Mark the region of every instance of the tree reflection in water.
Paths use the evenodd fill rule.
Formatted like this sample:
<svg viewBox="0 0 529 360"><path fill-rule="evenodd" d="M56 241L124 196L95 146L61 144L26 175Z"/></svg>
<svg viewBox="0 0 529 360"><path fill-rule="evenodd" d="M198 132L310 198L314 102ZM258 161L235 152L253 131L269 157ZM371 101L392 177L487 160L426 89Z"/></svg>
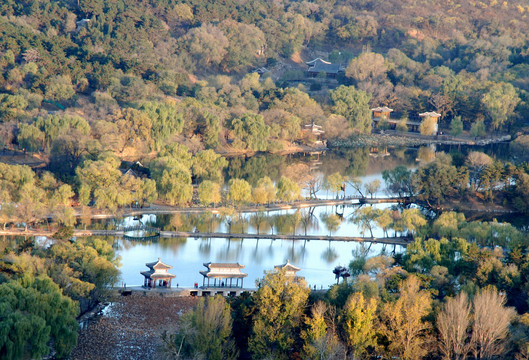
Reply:
<svg viewBox="0 0 529 360"><path fill-rule="evenodd" d="M328 264L332 264L338 257L338 254L335 249L330 246L330 241L329 243L329 247L322 253L321 258L323 260Z"/></svg>

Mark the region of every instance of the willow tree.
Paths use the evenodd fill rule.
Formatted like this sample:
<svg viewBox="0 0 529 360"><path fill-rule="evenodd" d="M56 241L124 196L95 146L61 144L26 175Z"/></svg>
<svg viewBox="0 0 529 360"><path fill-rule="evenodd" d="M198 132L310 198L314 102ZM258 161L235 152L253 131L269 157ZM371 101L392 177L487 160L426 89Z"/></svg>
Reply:
<svg viewBox="0 0 529 360"><path fill-rule="evenodd" d="M200 202L205 205L213 204L213 206L221 201L220 184L207 180L206 180L199 184L198 190L198 194Z"/></svg>
<svg viewBox="0 0 529 360"><path fill-rule="evenodd" d="M364 133L369 133L371 130L371 114L369 106L369 102L372 97L364 91L355 89L355 86L346 86L342 85L335 90L331 91L331 97L333 104L332 110L334 114L342 115L348 120L351 127L352 128Z"/></svg>
<svg viewBox="0 0 529 360"><path fill-rule="evenodd" d="M49 353L50 340L52 341L58 358L66 357L71 351L77 342L77 332L78 326L76 318L80 310L75 302L63 294L59 288L49 277L42 275L35 278L26 274L19 280L11 280L0 285L0 318L2 319L0 329L0 357L11 360L30 358L40 358Z"/></svg>

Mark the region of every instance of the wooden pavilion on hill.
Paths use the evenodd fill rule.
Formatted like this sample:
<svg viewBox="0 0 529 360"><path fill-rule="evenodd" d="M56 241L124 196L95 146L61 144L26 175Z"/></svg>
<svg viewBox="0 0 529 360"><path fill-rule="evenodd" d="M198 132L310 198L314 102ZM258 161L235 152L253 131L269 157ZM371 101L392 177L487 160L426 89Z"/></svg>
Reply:
<svg viewBox="0 0 529 360"><path fill-rule="evenodd" d="M371 111L373 112L372 119L372 126L374 129L378 128L378 123L385 119L386 120L388 125L389 125L389 129L394 130L396 129L396 125L401 121L396 119L391 119L390 116L391 112L394 110L386 106L384 106L380 107L372 108Z"/></svg>
<svg viewBox="0 0 529 360"><path fill-rule="evenodd" d="M140 272L144 277L144 287L150 287L155 288L156 286L170 288L171 286L171 280L177 276L169 273L167 271L173 267L162 262L160 258L158 258L158 261L144 264L150 269L147 271Z"/></svg>
<svg viewBox="0 0 529 360"><path fill-rule="evenodd" d="M276 265L274 268L279 271L280 270L284 270L285 272L285 277L287 277L287 279L291 279L295 280L299 279L303 279L303 277L299 277L296 273L302 269L298 267L297 267L290 263L288 259L287 260L286 264Z"/></svg>
<svg viewBox="0 0 529 360"><path fill-rule="evenodd" d="M394 110L386 106L384 106L382 107L372 108L371 111L373 111L373 118L380 118L384 117L389 120L391 112Z"/></svg>
<svg viewBox="0 0 529 360"><path fill-rule="evenodd" d="M243 285L243 279L249 275L241 272L241 269L245 267L245 266L238 263L214 263L210 262L202 264L208 269L205 271L199 271L203 276L203 287L206 287L206 279L207 277L207 287L210 287L210 279L214 279L213 287L233 287L233 279L237 280L236 281L235 287L239 287L239 279L241 279L240 286L242 289ZM218 284L216 283L218 278ZM229 279L229 285L227 284Z"/></svg>

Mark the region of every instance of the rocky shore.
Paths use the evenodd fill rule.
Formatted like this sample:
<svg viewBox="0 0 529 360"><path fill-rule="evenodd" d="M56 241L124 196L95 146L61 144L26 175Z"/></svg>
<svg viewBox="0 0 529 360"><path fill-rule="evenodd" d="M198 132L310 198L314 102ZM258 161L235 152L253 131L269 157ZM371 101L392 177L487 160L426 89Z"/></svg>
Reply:
<svg viewBox="0 0 529 360"><path fill-rule="evenodd" d="M129 296L117 296L104 310L102 315L93 319L84 327L80 330L78 343L71 355L70 360L104 360L115 359L138 360L161 359L167 358L164 352L164 345L161 339L161 335L164 331L173 332L177 331L181 315L193 308L197 299L193 297L176 297L146 296L134 293Z"/></svg>

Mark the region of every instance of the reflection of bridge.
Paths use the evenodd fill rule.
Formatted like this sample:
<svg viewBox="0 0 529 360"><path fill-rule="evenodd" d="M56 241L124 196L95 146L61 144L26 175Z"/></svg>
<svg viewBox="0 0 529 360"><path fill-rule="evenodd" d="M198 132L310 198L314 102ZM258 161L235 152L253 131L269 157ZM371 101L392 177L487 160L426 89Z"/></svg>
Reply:
<svg viewBox="0 0 529 360"><path fill-rule="evenodd" d="M298 235L276 234L257 234L213 233L201 233L165 231L160 231L160 237L183 237L206 238L248 239L260 239L283 240L332 241L357 242L368 242L386 244L402 245L404 246L413 241L413 239L409 237L361 237L341 236L319 235Z"/></svg>
<svg viewBox="0 0 529 360"><path fill-rule="evenodd" d="M150 240L155 239L160 237L160 229L158 228L148 226L144 225L138 225L132 226L125 227L121 230L123 237L127 239L138 240ZM142 232L146 235L138 234L134 234L134 232Z"/></svg>

